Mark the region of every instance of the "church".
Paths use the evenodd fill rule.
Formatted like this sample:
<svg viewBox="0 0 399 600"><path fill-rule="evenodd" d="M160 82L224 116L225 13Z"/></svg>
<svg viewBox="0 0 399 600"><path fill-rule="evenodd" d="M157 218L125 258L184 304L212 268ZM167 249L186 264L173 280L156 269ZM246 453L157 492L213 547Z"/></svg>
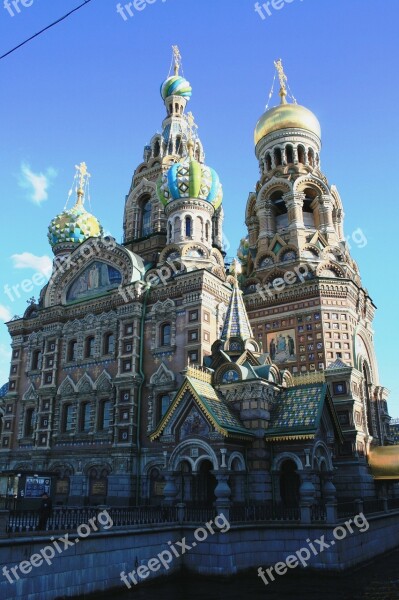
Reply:
<svg viewBox="0 0 399 600"><path fill-rule="evenodd" d="M134 172L123 209L123 244L104 234L100 221L84 207L90 175L85 162L76 167L74 204L57 215L49 224L48 237L54 256L52 277L22 316L7 323L12 347L9 383L1 390L0 469L19 498L40 489L40 473L48 477L55 506L204 505L263 505L295 508L305 496L313 507L328 502L399 495L399 445L396 428L390 426L386 389L380 384L373 340L374 307L344 236L344 208L339 192L322 171L321 126L315 114L291 97L281 61L274 63L280 84L280 103L262 114L255 128L254 145L260 175L242 211L247 229L232 264L226 265L223 232L223 186L215 169L205 163L205 153L192 113L186 110L193 91L182 73L179 48L173 47L174 69L160 87L166 113L161 128L144 147L143 159ZM18 475L33 474L35 484L26 475L26 487L15 487Z"/></svg>

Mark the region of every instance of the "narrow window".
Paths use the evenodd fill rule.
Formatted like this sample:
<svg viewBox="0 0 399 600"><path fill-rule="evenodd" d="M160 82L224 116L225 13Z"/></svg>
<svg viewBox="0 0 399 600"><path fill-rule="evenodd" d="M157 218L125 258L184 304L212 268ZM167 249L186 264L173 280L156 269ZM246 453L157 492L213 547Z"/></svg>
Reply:
<svg viewBox="0 0 399 600"><path fill-rule="evenodd" d="M171 342L171 325L168 323L161 326L161 346L170 346Z"/></svg>

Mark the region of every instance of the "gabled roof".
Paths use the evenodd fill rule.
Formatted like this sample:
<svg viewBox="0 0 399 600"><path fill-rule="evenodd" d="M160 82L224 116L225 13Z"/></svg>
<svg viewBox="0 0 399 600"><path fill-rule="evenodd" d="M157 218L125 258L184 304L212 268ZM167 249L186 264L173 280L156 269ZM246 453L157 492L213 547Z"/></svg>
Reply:
<svg viewBox="0 0 399 600"><path fill-rule="evenodd" d="M334 362L329 365L326 370L331 370L346 369L351 368L350 365L349 365L345 363L339 358L337 358Z"/></svg>
<svg viewBox="0 0 399 600"><path fill-rule="evenodd" d="M193 397L196 403L215 429L225 437L231 437L250 440L255 435L245 428L239 418L223 400L209 382L192 377L186 376L182 385L157 428L150 436L150 440L153 441L161 435L177 408L185 397L187 391Z"/></svg>
<svg viewBox="0 0 399 600"><path fill-rule="evenodd" d="M278 397L277 402L271 413L270 427L266 431L266 440L271 441L310 439L314 438L320 426L323 410L326 402L336 430L339 437L342 441L342 433L334 407L328 390L327 383L319 383L307 384L283 389Z"/></svg>

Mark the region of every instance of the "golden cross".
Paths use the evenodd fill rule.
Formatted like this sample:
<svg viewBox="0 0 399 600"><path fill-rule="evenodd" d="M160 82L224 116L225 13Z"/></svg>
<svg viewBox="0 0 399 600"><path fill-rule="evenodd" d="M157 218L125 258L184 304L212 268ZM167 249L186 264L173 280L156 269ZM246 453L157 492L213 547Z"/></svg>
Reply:
<svg viewBox="0 0 399 600"><path fill-rule="evenodd" d="M87 179L91 176L90 175L87 170L87 166L85 162L81 162L79 166L75 165L76 170L79 174L79 187L82 191L83 189Z"/></svg>
<svg viewBox="0 0 399 600"><path fill-rule="evenodd" d="M278 73L280 84L280 96L283 91L285 96L287 92L286 84L287 80L282 63L282 59L278 59L278 60L274 62L274 64Z"/></svg>
<svg viewBox="0 0 399 600"><path fill-rule="evenodd" d="M179 73L179 69L181 65L181 55L179 49L177 45L173 45L172 48L173 53L174 57L174 63L175 63L174 67L175 75L178 75Z"/></svg>

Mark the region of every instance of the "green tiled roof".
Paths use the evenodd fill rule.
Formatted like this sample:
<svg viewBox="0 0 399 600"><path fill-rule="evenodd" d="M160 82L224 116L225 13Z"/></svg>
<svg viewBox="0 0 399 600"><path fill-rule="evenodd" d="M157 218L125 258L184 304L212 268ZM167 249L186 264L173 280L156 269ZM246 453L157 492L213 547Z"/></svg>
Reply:
<svg viewBox="0 0 399 600"><path fill-rule="evenodd" d="M153 441L159 437L179 405L187 393L193 396L202 411L212 423L216 430L226 436L239 437L248 439L255 436L253 433L244 427L239 418L217 393L212 384L194 377L186 376L180 388L156 430L151 434L150 439Z"/></svg>
<svg viewBox="0 0 399 600"><path fill-rule="evenodd" d="M187 376L187 380L191 385L208 411L213 417L221 428L226 430L232 434L237 433L241 435L250 436L254 435L247 429L243 425L239 419L230 408L218 395L216 391L211 384Z"/></svg>
<svg viewBox="0 0 399 600"><path fill-rule="evenodd" d="M266 430L266 438L292 438L308 436L313 437L318 429L328 386L324 383L313 383L287 388L281 391L271 415L270 427Z"/></svg>

